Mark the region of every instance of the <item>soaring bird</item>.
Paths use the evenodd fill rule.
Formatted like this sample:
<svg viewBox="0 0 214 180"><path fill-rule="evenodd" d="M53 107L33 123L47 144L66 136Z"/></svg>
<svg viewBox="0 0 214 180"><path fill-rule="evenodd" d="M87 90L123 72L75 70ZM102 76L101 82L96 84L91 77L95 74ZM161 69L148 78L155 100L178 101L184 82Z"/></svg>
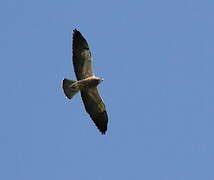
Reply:
<svg viewBox="0 0 214 180"><path fill-rule="evenodd" d="M98 92L97 85L101 83L103 80L103 78L97 77L94 75L92 67L92 58L90 50L87 42L80 32L74 28L73 33L73 42L72 46L73 52L73 61L74 71L76 75L77 81L71 80L65 78L63 81L62 85L65 95L68 99L71 99L76 93L80 91L84 106L87 112L101 133L103 134L107 131L108 117L104 103Z"/></svg>

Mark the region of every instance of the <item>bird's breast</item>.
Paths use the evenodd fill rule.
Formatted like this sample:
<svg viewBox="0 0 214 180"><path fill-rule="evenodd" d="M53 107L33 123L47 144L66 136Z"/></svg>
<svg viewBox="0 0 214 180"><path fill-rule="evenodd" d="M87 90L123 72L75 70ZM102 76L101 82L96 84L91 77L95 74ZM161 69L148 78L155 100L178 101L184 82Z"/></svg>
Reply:
<svg viewBox="0 0 214 180"><path fill-rule="evenodd" d="M80 90L84 90L89 88L93 88L97 86L99 84L97 80L92 78L85 78L87 79L80 80L78 81L78 85L80 88Z"/></svg>

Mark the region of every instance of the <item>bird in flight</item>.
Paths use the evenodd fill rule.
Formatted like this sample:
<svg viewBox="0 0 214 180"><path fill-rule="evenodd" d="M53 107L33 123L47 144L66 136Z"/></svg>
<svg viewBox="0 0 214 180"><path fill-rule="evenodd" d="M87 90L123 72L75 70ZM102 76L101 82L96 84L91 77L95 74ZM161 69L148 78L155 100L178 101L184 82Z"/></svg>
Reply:
<svg viewBox="0 0 214 180"><path fill-rule="evenodd" d="M92 58L90 50L87 42L80 32L79 31L75 29L73 32L73 42L72 46L73 52L73 61L74 71L76 75L77 80L70 80L65 78L62 83L62 85L65 95L68 99L70 99L78 92L80 92L86 110L97 127L102 134L103 134L107 131L108 117L106 110L105 105L97 89L97 85L101 83L103 79L94 75L92 67Z"/></svg>

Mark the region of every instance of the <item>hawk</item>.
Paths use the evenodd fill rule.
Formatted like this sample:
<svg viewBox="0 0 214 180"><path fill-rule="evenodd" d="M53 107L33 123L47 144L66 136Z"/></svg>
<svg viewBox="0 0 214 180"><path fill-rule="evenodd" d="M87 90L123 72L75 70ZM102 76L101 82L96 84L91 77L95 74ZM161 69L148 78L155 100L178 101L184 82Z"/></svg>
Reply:
<svg viewBox="0 0 214 180"><path fill-rule="evenodd" d="M65 95L68 99L71 99L77 92L81 92L81 97L83 101L85 109L101 133L103 134L107 131L108 117L106 110L105 105L97 89L97 85L101 83L103 79L94 75L92 67L92 58L90 50L87 42L80 32L77 29L73 30L73 43L72 47L73 51L73 61L74 71L76 75L77 81L71 80L65 78L63 81L62 85Z"/></svg>

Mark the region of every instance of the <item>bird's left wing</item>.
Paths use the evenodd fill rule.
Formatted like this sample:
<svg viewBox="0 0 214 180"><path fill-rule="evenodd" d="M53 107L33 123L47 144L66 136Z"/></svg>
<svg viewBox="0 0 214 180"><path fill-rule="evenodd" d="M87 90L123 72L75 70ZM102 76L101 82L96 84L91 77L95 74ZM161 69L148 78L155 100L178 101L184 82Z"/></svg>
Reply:
<svg viewBox="0 0 214 180"><path fill-rule="evenodd" d="M105 105L103 101L98 92L97 88L93 88L83 91L81 91L81 96L84 103L85 108L87 112L90 116L93 121L102 134L106 134L105 133L107 129L108 120L108 116L106 110Z"/></svg>

